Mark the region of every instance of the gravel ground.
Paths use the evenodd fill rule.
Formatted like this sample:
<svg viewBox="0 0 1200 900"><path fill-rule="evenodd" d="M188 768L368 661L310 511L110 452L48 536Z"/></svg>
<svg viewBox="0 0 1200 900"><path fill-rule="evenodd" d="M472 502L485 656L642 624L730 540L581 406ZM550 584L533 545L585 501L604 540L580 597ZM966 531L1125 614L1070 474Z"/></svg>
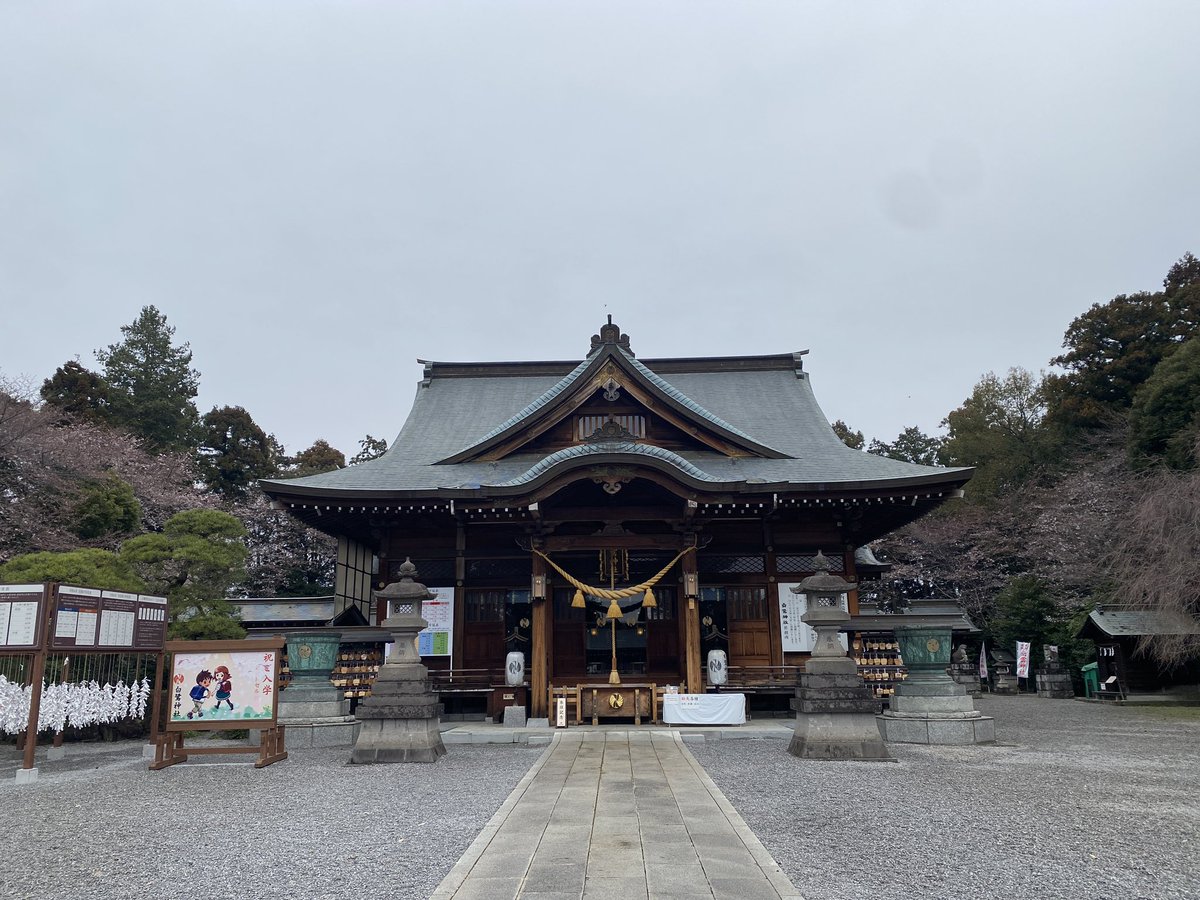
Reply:
<svg viewBox="0 0 1200 900"><path fill-rule="evenodd" d="M826 763L793 759L782 740L728 740L688 746L808 900L1096 898L1200 898L1200 709L1122 709L1067 701L984 697L978 707L997 719L998 746L963 748L892 745L899 763ZM434 889L543 750L515 745L455 745L437 765L347 766L347 750L292 750L288 761L255 771L251 756L200 757L158 773L148 772L138 743L69 746L67 760L46 763L39 748L40 781L17 787L12 776L20 762L11 745L0 748L0 897L41 898L426 898Z"/></svg>
<svg viewBox="0 0 1200 900"><path fill-rule="evenodd" d="M1200 898L1200 709L1121 708L1024 696L981 698L978 709L996 717L998 746L962 748L891 745L899 763L820 762L794 759L779 740L730 740L688 746L807 900L904 900L1056 898Z"/></svg>
<svg viewBox="0 0 1200 900"><path fill-rule="evenodd" d="M139 743L69 746L67 760L46 763L39 748L39 782L18 787L12 776L20 762L11 745L0 749L0 897L9 898L359 898L427 898L545 748L514 745L454 745L439 763L347 766L348 749L290 751L289 760L255 771L252 755L201 756L159 772L149 772Z"/></svg>

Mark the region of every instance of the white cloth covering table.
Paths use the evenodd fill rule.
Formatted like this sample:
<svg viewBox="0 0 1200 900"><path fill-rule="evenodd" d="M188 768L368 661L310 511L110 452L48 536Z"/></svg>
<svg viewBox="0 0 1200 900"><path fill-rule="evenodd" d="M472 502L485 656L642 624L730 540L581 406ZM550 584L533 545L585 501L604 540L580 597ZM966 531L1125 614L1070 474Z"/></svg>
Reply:
<svg viewBox="0 0 1200 900"><path fill-rule="evenodd" d="M745 723L745 695L740 693L719 693L697 694L668 693L663 695L663 721L668 724L705 725L739 725Z"/></svg>

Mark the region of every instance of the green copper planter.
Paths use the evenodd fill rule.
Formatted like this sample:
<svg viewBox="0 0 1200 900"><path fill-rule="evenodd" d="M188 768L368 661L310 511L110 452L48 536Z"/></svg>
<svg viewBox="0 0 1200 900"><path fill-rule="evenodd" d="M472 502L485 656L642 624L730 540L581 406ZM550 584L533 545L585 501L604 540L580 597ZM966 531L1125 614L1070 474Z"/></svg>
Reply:
<svg viewBox="0 0 1200 900"><path fill-rule="evenodd" d="M341 640L341 632L307 633L290 633L285 635L288 663L292 675L291 687L310 687L329 686L331 673L336 664Z"/></svg>
<svg viewBox="0 0 1200 900"><path fill-rule="evenodd" d="M908 683L925 684L953 682L946 670L950 664L952 645L952 632L950 628L900 625L894 629L904 663L909 673Z"/></svg>

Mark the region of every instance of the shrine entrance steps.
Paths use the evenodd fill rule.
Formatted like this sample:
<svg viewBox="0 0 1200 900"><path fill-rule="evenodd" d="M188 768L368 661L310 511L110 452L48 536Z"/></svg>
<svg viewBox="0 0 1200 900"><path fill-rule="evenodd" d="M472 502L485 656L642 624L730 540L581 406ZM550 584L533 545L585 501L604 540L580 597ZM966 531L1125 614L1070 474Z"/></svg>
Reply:
<svg viewBox="0 0 1200 900"><path fill-rule="evenodd" d="M434 900L503 900L507 898L594 900L655 900L659 898L707 898L735 900L801 900L798 892L683 744L679 734L668 732L571 731L555 734L549 747L433 894Z"/></svg>

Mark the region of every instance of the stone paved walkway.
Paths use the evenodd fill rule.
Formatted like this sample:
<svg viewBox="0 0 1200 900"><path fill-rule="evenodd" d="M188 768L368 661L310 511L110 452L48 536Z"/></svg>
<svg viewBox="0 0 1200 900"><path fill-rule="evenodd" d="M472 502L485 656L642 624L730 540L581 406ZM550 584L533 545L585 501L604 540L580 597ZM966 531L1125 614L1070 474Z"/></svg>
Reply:
<svg viewBox="0 0 1200 900"><path fill-rule="evenodd" d="M547 900L653 900L657 898L727 898L731 900L801 900L798 892L688 751L677 733L663 732L571 732L556 734L550 747L515 790L432 896L437 900L499 900L516 897Z"/></svg>

